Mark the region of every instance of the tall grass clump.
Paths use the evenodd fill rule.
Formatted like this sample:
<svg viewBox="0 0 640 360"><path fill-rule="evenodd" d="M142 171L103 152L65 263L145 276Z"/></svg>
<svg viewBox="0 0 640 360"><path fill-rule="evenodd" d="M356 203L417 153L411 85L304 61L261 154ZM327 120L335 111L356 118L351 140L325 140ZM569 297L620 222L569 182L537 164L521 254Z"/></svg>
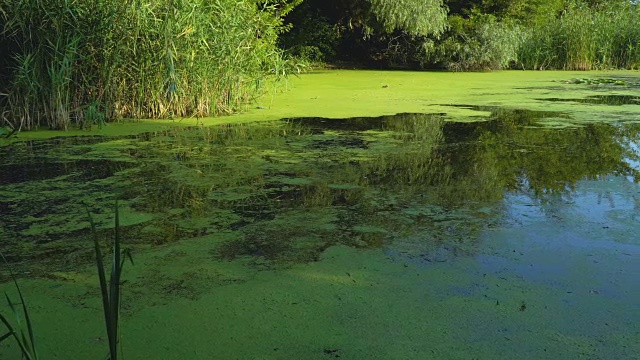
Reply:
<svg viewBox="0 0 640 360"><path fill-rule="evenodd" d="M112 258L110 278L108 282L104 265L102 253L95 224L90 213L88 215L93 236L94 247L102 299L105 324L109 346L109 353L108 360L117 360L120 340L119 331L119 321L121 294L121 276L125 261L127 256L133 263L130 253L126 250L121 250L121 233L118 206L116 201L115 210L115 233Z"/></svg>
<svg viewBox="0 0 640 360"><path fill-rule="evenodd" d="M111 270L108 282L98 233L92 215L88 211L88 216L92 234L103 307L103 311L109 347L109 353L106 359L111 360L118 360L120 336L119 331L119 320L121 297L121 277L124 264L127 257L133 264L133 260L129 251L121 249L121 234L120 219L117 200L115 206L115 220L113 250L111 261ZM39 359L37 350L33 327L26 302L16 278L11 267L2 253L0 251L0 257L8 269L18 295L20 308L16 307L16 303L5 293L6 300L15 320L13 323L0 311L0 321L8 331L0 337L0 343L8 339L14 339L20 350L23 359L34 360Z"/></svg>
<svg viewBox="0 0 640 360"><path fill-rule="evenodd" d="M7 267L11 278L15 286L19 299L19 308L16 305L6 292L5 297L15 321L14 324L0 312L0 322L2 322L8 331L0 337L0 343L5 340L13 338L20 349L23 359L30 360L34 360L38 359L38 355L33 327L26 302L16 278L11 267L8 263L4 255L0 251L0 256Z"/></svg>
<svg viewBox="0 0 640 360"><path fill-rule="evenodd" d="M638 5L627 2L617 2L591 7L581 2L575 2L560 15L538 23L531 27L528 35L520 47L518 54L521 66L528 69L555 69L578 70L607 69L613 68L636 69L640 67L640 10Z"/></svg>
<svg viewBox="0 0 640 360"><path fill-rule="evenodd" d="M12 51L8 67L2 70L6 83L0 86L0 92L5 96L1 122L11 127L31 128L44 125L63 130L72 124L89 125L97 119L111 119L124 117L143 118L163 118L175 116L203 116L229 113L238 110L242 104L260 94L266 76L286 73L286 63L276 45L277 36L283 29L281 15L271 1L231 0L159 0L155 1L83 0L0 0L0 15L3 21L2 35Z"/></svg>

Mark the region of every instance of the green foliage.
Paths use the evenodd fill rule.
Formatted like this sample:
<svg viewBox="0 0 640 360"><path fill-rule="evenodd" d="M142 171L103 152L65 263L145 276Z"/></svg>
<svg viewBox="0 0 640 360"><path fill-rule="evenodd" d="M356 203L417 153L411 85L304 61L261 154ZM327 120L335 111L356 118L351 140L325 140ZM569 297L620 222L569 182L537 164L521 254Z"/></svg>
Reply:
<svg viewBox="0 0 640 360"><path fill-rule="evenodd" d="M427 37L421 36L414 36L401 32L394 33L379 37L380 45L380 53L379 57L385 61L390 66L395 67L418 66L425 63L425 50L430 48L433 44Z"/></svg>
<svg viewBox="0 0 640 360"><path fill-rule="evenodd" d="M74 123L81 124L95 122L96 108L91 104L101 104L105 120L124 117L155 118L178 116L202 116L228 113L238 110L242 104L260 94L265 76L286 74L286 63L276 46L277 35L285 30L280 15L291 10L300 0L293 1L165 0L150 2L135 0L127 2L113 0L79 1L55 0L4 0L1 6L2 12L4 41L15 45L9 71L1 71L8 80L1 90L6 94L3 122L12 127L32 128L42 125L63 129Z"/></svg>
<svg viewBox="0 0 640 360"><path fill-rule="evenodd" d="M450 11L447 19L444 6L437 1L352 0L339 2L331 1L308 0L288 19L293 25L293 36L282 42L285 48L292 49L293 53L313 59L334 59L372 63L385 66L401 66L442 67L454 70L483 70L508 68L547 69L573 69L638 68L640 63L640 14L637 3L618 0L530 0L476 0L468 1L450 0L444 2Z"/></svg>
<svg viewBox="0 0 640 360"><path fill-rule="evenodd" d="M495 16L499 19L507 19L516 20L526 24L534 23L540 21L545 21L550 17L563 10L566 0L467 0L447 0L446 3L450 10L449 15L458 15L466 17L473 15L488 14Z"/></svg>
<svg viewBox="0 0 640 360"><path fill-rule="evenodd" d="M113 254L110 278L109 282L107 282L101 249L95 224L90 213L88 215L92 231L98 272L102 299L105 323L109 345L109 360L115 360L118 358L119 342L119 323L120 301L120 292L121 276L126 256L133 262L130 254L127 250L121 251L121 233L120 220L117 201L115 207L115 234L113 248Z"/></svg>
<svg viewBox="0 0 640 360"><path fill-rule="evenodd" d="M293 11L287 19L292 26L291 32L283 35L280 45L298 55L303 55L312 59L345 60L364 62L384 62L391 64L406 59L414 59L416 54L415 49L416 40L429 35L437 35L443 32L446 27L446 9L440 0L356 0L340 1L306 0L304 4Z"/></svg>
<svg viewBox="0 0 640 360"><path fill-rule="evenodd" d="M280 37L279 41L279 45L293 55L300 58L310 61L329 61L334 60L337 54L337 50L341 37L336 24L331 24L329 19L323 16L318 9L312 9L306 2L287 18L291 23L295 23L287 33Z"/></svg>
<svg viewBox="0 0 640 360"><path fill-rule="evenodd" d="M452 15L449 19L450 28L442 39L436 40L433 44L426 43L424 64L437 64L451 70L485 70L506 68L517 61L517 51L522 39L522 30L516 23L505 21L498 21L493 15L478 15L467 18Z"/></svg>
<svg viewBox="0 0 640 360"><path fill-rule="evenodd" d="M441 39L435 39L432 44L426 43L427 55L422 63L458 70L514 68L584 70L610 68L637 68L640 63L640 32L637 25L640 21L640 16L637 5L624 1L564 1L481 0L468 2L448 1L453 14L449 16L449 29Z"/></svg>
<svg viewBox="0 0 640 360"><path fill-rule="evenodd" d="M21 309L16 308L15 304L6 292L5 296L9 307L15 318L15 326L0 312L0 321L7 327L8 332L0 337L0 342L10 338L15 340L20 349L23 359L32 360L38 359L38 355L32 323L29 314L28 308L16 278L4 255L0 251L0 256L9 270L12 279L19 297Z"/></svg>
<svg viewBox="0 0 640 360"><path fill-rule="evenodd" d="M428 35L441 33L446 28L446 10L440 0L370 0L370 5L371 13L382 26L385 31L390 33L396 30L401 30L412 35Z"/></svg>
<svg viewBox="0 0 640 360"><path fill-rule="evenodd" d="M575 2L559 17L533 27L519 51L519 56L523 67L535 69L555 69L584 70L614 68L624 68L631 69L640 68L640 13L637 5L626 3L622 4L617 2L591 7L584 3Z"/></svg>
<svg viewBox="0 0 640 360"><path fill-rule="evenodd" d="M302 4L304 0L257 0L256 2L261 9L270 9L274 14L278 18L285 16L290 13L293 9Z"/></svg>

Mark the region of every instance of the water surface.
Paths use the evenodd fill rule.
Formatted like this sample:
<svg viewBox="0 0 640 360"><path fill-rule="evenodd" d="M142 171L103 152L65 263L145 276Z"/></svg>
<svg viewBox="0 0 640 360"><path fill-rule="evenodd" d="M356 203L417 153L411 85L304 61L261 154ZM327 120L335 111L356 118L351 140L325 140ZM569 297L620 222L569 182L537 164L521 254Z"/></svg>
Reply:
<svg viewBox="0 0 640 360"><path fill-rule="evenodd" d="M45 348L52 358L93 357L103 354L96 283L91 269L92 253L85 208L95 214L103 238L111 236L113 200L120 199L124 234L138 261L126 271L123 329L125 348L132 358L301 358L530 359L633 359L640 351L640 291L636 284L640 273L640 150L640 123L600 122L564 127L547 126L546 119L571 119L570 112L462 105L487 115L482 122L454 122L444 113L336 119L318 118L291 118L261 123L166 129L134 136L63 138L17 142L0 148L0 242L28 288L39 289L33 296ZM78 319L65 340L52 325L64 315Z"/></svg>

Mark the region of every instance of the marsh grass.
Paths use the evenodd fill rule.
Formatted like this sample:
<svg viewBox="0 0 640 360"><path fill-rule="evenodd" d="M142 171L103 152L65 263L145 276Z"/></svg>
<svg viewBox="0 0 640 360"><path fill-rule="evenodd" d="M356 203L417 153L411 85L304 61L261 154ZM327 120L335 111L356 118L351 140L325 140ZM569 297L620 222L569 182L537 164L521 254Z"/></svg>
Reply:
<svg viewBox="0 0 640 360"><path fill-rule="evenodd" d="M607 4L590 6L583 2L577 1L569 4L567 9L558 16L554 13L531 22L524 23L503 18L499 20L491 15L475 15L465 18L455 15L449 17L449 29L438 40L425 43L423 66L441 66L455 71L501 69L505 68L546 70L551 69L575 70L618 69L640 69L640 10L637 4L608 2Z"/></svg>
<svg viewBox="0 0 640 360"><path fill-rule="evenodd" d="M102 300L105 325L109 346L109 354L106 358L110 360L117 360L118 356L120 336L119 331L119 315L121 299L121 279L123 267L127 258L134 264L129 249L121 250L121 234L120 219L117 200L114 209L115 216L114 237L110 276L108 281L98 234L94 220L89 211L87 211L92 233ZM39 358L37 350L33 327L26 302L16 278L11 267L2 253L0 251L0 256L9 270L10 275L19 296L19 303L13 302L9 295L5 293L6 300L15 320L15 326L4 314L0 313L0 320L5 326L8 332L0 336L0 342L13 338L19 347L24 359L34 360ZM21 307L16 307L17 303Z"/></svg>
<svg viewBox="0 0 640 360"><path fill-rule="evenodd" d="M0 343L5 340L13 338L19 347L24 359L31 360L38 359L38 355L32 322L31 321L27 305L19 285L11 267L4 256L0 251L0 256L9 270L10 276L15 286L20 302L15 304L5 291L5 297L15 320L15 326L0 312L0 320L5 326L8 332L0 337ZM19 303L19 308L15 306Z"/></svg>
<svg viewBox="0 0 640 360"><path fill-rule="evenodd" d="M640 67L640 13L636 4L614 4L598 7L590 7L581 3L576 3L557 18L552 18L533 26L519 50L518 57L523 68L532 69L549 69L588 70L613 68L636 69Z"/></svg>
<svg viewBox="0 0 640 360"><path fill-rule="evenodd" d="M16 44L8 74L0 74L8 80L0 91L5 94L2 122L6 125L28 129L40 126L65 129L74 124L91 126L96 120L96 104L101 104L99 119L110 120L126 117L135 118L165 118L227 114L241 109L243 104L264 93L265 78L286 76L291 67L276 46L277 36L284 28L274 6L259 6L253 1L220 0L216 1L201 0L119 1L113 0L79 1L57 0L0 0L0 19L4 20L2 31L6 42Z"/></svg>
<svg viewBox="0 0 640 360"><path fill-rule="evenodd" d="M108 282L104 265L102 253L95 223L92 218L91 213L87 211L93 237L94 246L102 300L105 324L109 346L109 360L116 360L118 356L120 338L119 329L119 316L121 296L121 277L126 257L133 263L129 250L121 250L121 235L120 220L117 201L115 207L115 232L112 257L110 278Z"/></svg>

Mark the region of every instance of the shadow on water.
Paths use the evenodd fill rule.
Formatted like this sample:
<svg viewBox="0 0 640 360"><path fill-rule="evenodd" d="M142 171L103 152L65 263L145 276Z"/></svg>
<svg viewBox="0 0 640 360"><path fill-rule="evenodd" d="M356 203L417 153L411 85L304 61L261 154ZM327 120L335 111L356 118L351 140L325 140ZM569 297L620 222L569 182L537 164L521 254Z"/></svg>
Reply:
<svg viewBox="0 0 640 360"><path fill-rule="evenodd" d="M89 181L107 178L113 176L114 173L133 166L130 162L126 162L106 160L95 160L81 159L76 161L31 163L21 164L14 164L0 165L0 173L4 175L0 179L0 185L5 185L29 181L39 181L56 178L63 176L67 176L69 181Z"/></svg>
<svg viewBox="0 0 640 360"><path fill-rule="evenodd" d="M640 96L624 95L595 95L584 98L573 99L553 98L544 98L536 99L541 101L562 102L573 102L589 104L608 105L616 106L625 105L640 105Z"/></svg>
<svg viewBox="0 0 640 360"><path fill-rule="evenodd" d="M453 104L443 104L442 106L461 108L490 113L489 120L497 120L501 122L533 125L536 121L553 118L566 119L571 119L571 116L566 112L538 110L505 108L497 106L482 105L482 106L475 105Z"/></svg>
<svg viewBox="0 0 640 360"><path fill-rule="evenodd" d="M59 163L39 152L20 152L21 143L2 148L6 156L0 189L0 207L3 211L1 241L9 246L8 254L16 259L50 261L55 253L66 263L83 262L88 255L79 245L89 229L83 215L85 203L97 216L98 223L108 229L110 204L115 196L122 199L124 227L128 237L140 244L161 244L191 237L224 235L211 252L213 256L224 259L251 256L256 266L277 266L317 260L325 249L338 243L354 247L382 247L392 256L426 263L452 261L456 257L475 254L481 233L502 223L508 194L527 194L542 203L572 193L578 181L620 175L636 182L640 125L624 124L591 124L577 128L552 129L535 126L539 119L568 116L562 113L464 106L491 114L486 121L473 123L447 123L445 114L403 114L373 118L337 119L303 118L253 124L225 125L202 128L179 128L131 137L94 139L90 141L38 143L50 154L71 154L76 159L71 163ZM61 176L80 173L77 177Z"/></svg>

